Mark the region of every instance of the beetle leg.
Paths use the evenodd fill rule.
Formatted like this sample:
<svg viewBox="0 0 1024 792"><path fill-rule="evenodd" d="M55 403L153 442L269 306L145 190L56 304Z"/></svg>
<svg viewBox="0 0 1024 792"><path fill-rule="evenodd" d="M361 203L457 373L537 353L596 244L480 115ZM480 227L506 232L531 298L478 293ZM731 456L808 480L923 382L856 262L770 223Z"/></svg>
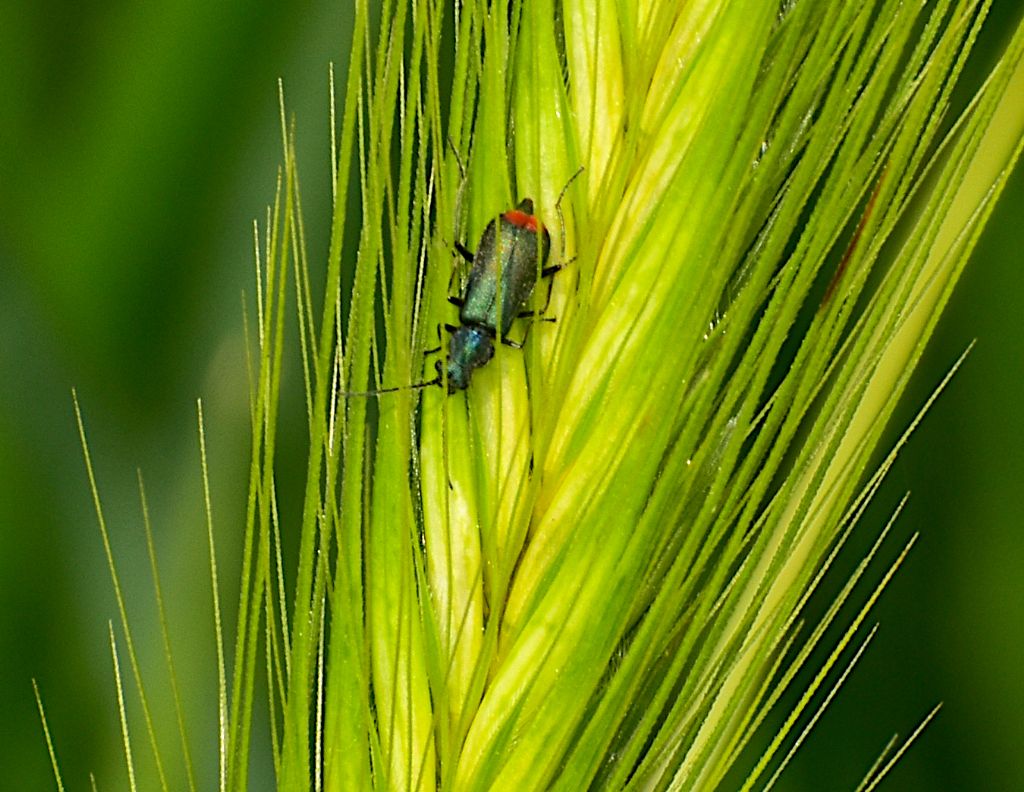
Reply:
<svg viewBox="0 0 1024 792"><path fill-rule="evenodd" d="M554 317L544 317L541 312L532 311L532 310L530 311L524 311L517 314L517 318L532 318L534 317L539 321L554 323L558 320Z"/></svg>
<svg viewBox="0 0 1024 792"><path fill-rule="evenodd" d="M554 281L552 279L548 281L548 288L546 297L544 305L542 309L535 313L539 316L543 316L547 310L550 304L552 293Z"/></svg>
<svg viewBox="0 0 1024 792"><path fill-rule="evenodd" d="M443 348L441 333L441 326L439 323L436 328L438 345L435 347L429 349L425 349L423 354L426 356L434 354L440 352Z"/></svg>
<svg viewBox="0 0 1024 792"><path fill-rule="evenodd" d="M500 340L502 344L517 349L521 349L525 346L529 332L533 324L528 324L521 341L515 341L509 338L503 336ZM555 322L556 318L538 317L539 321L551 322ZM523 312L518 316L535 316L536 314L532 312Z"/></svg>
<svg viewBox="0 0 1024 792"><path fill-rule="evenodd" d="M474 254L460 242L456 242L453 247L468 263L472 264L474 260ZM446 291L450 294L452 289L452 285L459 271L459 264L456 262L451 271ZM447 246L447 241L443 240ZM449 300L453 299L449 296Z"/></svg>

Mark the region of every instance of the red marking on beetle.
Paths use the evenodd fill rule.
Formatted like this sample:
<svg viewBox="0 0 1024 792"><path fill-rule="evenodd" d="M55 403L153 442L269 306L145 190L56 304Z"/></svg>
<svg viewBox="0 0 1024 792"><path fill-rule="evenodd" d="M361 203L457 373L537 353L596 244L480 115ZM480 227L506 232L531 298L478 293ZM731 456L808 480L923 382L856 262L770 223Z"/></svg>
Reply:
<svg viewBox="0 0 1024 792"><path fill-rule="evenodd" d="M501 216L506 220L514 225L535 233L538 231L538 222L536 216L515 209L506 212Z"/></svg>

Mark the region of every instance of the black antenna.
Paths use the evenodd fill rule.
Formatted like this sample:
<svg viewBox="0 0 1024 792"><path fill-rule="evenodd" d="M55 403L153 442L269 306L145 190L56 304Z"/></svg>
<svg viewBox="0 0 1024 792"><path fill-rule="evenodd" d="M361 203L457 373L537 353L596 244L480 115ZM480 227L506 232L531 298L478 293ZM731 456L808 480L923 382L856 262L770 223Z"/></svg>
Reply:
<svg viewBox="0 0 1024 792"><path fill-rule="evenodd" d="M378 396L382 394L408 390L422 389L443 383L440 374L438 376L431 380L404 386L398 386L380 389L379 390L358 392L354 391L342 391L339 395L345 398L352 397L363 397Z"/></svg>

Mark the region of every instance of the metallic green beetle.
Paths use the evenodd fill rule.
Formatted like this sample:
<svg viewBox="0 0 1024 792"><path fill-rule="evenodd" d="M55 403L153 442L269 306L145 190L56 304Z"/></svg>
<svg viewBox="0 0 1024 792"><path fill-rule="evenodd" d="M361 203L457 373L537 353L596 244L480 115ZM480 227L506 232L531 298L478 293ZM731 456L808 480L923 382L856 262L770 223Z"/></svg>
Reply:
<svg viewBox="0 0 1024 792"><path fill-rule="evenodd" d="M537 276L537 261L541 263L540 277L548 277L562 268L562 264L544 267L550 248L549 234L534 214L533 200L527 198L489 223L482 236L475 255L458 243L456 248L472 265L462 298L448 298L459 310L460 326L445 325L452 334L447 361L447 388L449 394L468 388L473 371L485 365L494 355L494 339L499 338L498 325L500 320L500 341L518 349L523 345L509 339L507 335L516 317L533 315L522 309L533 293ZM443 382L444 374L441 361L436 361L437 383Z"/></svg>

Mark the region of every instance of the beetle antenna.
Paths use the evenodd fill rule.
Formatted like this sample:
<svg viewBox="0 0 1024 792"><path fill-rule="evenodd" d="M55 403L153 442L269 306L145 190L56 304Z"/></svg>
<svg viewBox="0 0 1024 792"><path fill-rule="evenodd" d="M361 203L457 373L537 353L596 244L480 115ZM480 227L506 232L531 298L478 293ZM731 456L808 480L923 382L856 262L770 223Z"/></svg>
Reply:
<svg viewBox="0 0 1024 792"><path fill-rule="evenodd" d="M555 207L559 218L560 224L561 248L560 261L565 262L566 246L566 239L564 215L561 208L562 201L569 187L586 168L581 165L570 177L563 187L556 202Z"/></svg>
<svg viewBox="0 0 1024 792"><path fill-rule="evenodd" d="M398 386L369 391L344 391L339 394L343 397L363 397L378 396L382 394L391 393L401 391L422 389L436 385L440 385L442 382L440 375L430 380L405 386Z"/></svg>

